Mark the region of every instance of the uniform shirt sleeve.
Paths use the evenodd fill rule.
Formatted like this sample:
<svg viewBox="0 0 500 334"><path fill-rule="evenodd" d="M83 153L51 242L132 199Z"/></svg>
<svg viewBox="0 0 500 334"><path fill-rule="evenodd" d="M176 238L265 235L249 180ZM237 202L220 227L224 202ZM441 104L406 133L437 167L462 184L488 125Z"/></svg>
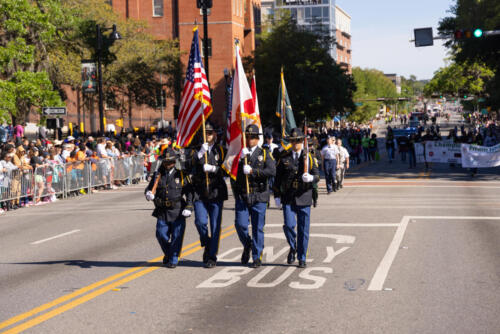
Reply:
<svg viewBox="0 0 500 334"><path fill-rule="evenodd" d="M320 180L320 175L317 162L316 161L309 152L309 158L312 163L310 167L310 174L313 175L314 179L313 178L313 183L318 183Z"/></svg>
<svg viewBox="0 0 500 334"><path fill-rule="evenodd" d="M275 161L272 155L265 149L262 150L262 154L266 154L266 158L264 163L264 167L262 169L258 168L254 168L252 174L253 176L258 177L272 177L276 175L276 166Z"/></svg>

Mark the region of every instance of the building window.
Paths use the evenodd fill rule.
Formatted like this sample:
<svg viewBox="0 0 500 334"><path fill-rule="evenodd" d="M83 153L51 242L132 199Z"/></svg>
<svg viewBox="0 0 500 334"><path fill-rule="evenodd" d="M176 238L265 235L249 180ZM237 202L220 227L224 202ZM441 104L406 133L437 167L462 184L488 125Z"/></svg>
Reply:
<svg viewBox="0 0 500 334"><path fill-rule="evenodd" d="M163 1L165 0L153 0L153 17L162 17L164 14L164 6Z"/></svg>

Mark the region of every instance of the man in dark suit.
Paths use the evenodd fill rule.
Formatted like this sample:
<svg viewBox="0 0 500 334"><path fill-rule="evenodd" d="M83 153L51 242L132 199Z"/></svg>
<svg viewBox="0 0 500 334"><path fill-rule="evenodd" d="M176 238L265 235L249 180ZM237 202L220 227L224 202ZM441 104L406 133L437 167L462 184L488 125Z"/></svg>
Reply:
<svg viewBox="0 0 500 334"><path fill-rule="evenodd" d="M242 264L248 264L251 250L253 259L252 268L260 267L262 263L262 253L264 246L264 230L266 209L270 194L269 187L269 178L275 176L276 171L274 158L269 151L258 146L259 138L259 128L255 125L249 125L246 129L245 133L247 146L241 151L236 181L233 184L233 189L236 201L235 214L235 225L238 236L244 247L241 260ZM252 237L249 236L248 227L251 220L252 228Z"/></svg>
<svg viewBox="0 0 500 334"><path fill-rule="evenodd" d="M277 175L275 185L275 196L279 197L283 208L284 222L283 229L287 240L290 246L290 250L287 259L288 264L294 263L297 255L299 263L299 268L305 268L308 245L310 222L310 212L313 201L313 186L318 183L320 179L317 161L312 156L309 152L307 155L303 147L304 135L300 129L296 128L291 131L289 139L292 144L292 149L282 156L277 167ZM294 231L297 225L297 232Z"/></svg>

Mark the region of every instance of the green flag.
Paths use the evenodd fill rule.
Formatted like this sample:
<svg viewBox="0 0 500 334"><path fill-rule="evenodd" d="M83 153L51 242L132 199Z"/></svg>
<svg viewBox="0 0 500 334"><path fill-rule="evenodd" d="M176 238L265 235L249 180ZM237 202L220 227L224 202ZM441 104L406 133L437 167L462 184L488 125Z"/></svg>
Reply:
<svg viewBox="0 0 500 334"><path fill-rule="evenodd" d="M296 128L296 123L294 117L292 108L287 92L284 80L283 68L281 71L281 78L276 112L276 116L280 118L281 132L282 139L281 142L283 148L288 149L292 146L291 145L286 138L290 133L293 128Z"/></svg>

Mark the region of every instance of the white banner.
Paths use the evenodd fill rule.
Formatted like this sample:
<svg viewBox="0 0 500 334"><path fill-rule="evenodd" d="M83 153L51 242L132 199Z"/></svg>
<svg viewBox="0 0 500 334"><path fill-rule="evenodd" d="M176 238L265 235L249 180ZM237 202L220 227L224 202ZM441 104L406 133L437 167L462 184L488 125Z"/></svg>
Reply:
<svg viewBox="0 0 500 334"><path fill-rule="evenodd" d="M441 141L432 141L426 142L426 156L427 162L442 163L448 163L461 164L461 143L455 143L451 140L443 140Z"/></svg>
<svg viewBox="0 0 500 334"><path fill-rule="evenodd" d="M421 163L425 162L424 149L424 148L423 144L419 143L415 143L414 145L415 149L416 159L416 163Z"/></svg>
<svg viewBox="0 0 500 334"><path fill-rule="evenodd" d="M492 147L488 147L466 144L462 144L461 148L462 154L462 167L467 168L484 168L500 166L500 144Z"/></svg>

